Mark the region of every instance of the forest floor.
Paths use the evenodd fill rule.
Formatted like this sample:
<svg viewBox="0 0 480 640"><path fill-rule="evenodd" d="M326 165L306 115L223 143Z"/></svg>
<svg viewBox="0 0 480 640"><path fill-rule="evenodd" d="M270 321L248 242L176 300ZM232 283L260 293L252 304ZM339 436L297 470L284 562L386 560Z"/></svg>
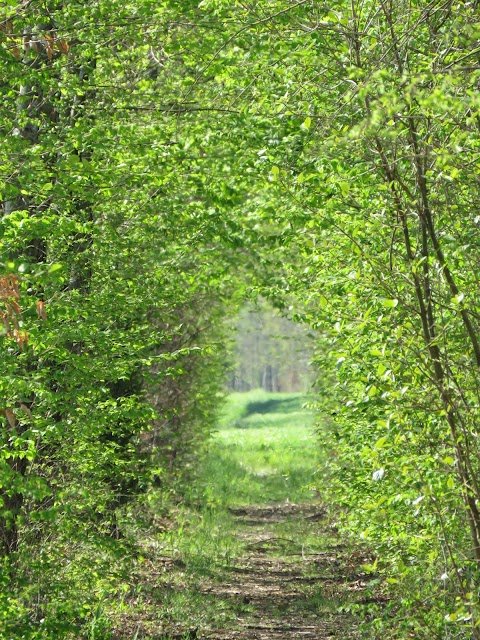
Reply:
<svg viewBox="0 0 480 640"><path fill-rule="evenodd" d="M318 462L312 427L312 416L301 407L306 399L299 394L255 394L234 394L227 405L221 427L212 442L202 470L202 479L193 489L185 504L178 507L175 527L159 518L159 533L144 540L144 553L134 577L134 588L128 592L116 617L113 639L184 640L193 638L215 640L260 640L327 639L345 640L359 637L354 614L357 605L366 602L370 595L369 578L360 568L370 560L363 552L346 545L327 516L314 480Z"/></svg>

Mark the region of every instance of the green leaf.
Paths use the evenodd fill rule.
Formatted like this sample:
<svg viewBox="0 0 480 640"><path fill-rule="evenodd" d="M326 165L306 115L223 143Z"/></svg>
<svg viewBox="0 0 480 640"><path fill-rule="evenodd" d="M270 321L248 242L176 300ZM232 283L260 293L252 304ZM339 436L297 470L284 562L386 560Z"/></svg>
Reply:
<svg viewBox="0 0 480 640"><path fill-rule="evenodd" d="M301 126L303 129L307 130L310 128L312 120L311 121L311 117L308 116L304 121Z"/></svg>
<svg viewBox="0 0 480 640"><path fill-rule="evenodd" d="M389 308L393 308L397 307L399 301L397 300L399 299L382 299L381 301L384 307Z"/></svg>

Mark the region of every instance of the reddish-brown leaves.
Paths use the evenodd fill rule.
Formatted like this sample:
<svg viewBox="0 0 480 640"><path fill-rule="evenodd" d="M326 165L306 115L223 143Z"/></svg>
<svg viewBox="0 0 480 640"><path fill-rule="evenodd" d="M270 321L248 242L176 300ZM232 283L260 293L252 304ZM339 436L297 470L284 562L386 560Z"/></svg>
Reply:
<svg viewBox="0 0 480 640"><path fill-rule="evenodd" d="M9 275L0 277L0 325L3 325L3 333L14 340L23 351L24 345L28 343L28 333L20 327L20 322L22 318L21 310L19 304L19 296L18 277L10 273Z"/></svg>
<svg viewBox="0 0 480 640"><path fill-rule="evenodd" d="M47 320L47 315L44 302L39 300L36 304L36 308L38 317L45 321Z"/></svg>
<svg viewBox="0 0 480 640"><path fill-rule="evenodd" d="M20 407L25 414L30 418L32 418L32 413L29 407L27 407L23 402L22 404L21 402Z"/></svg>
<svg viewBox="0 0 480 640"><path fill-rule="evenodd" d="M10 408L6 408L3 412L6 417L9 424L11 428L15 428L16 424L16 420L15 415L12 409Z"/></svg>
<svg viewBox="0 0 480 640"><path fill-rule="evenodd" d="M0 414L5 416L10 427L13 429L17 426L17 419L13 409L11 407L7 407L7 408L0 410ZM24 403L20 403L20 408L26 415L29 419L33 419L32 413L29 407L27 407Z"/></svg>
<svg viewBox="0 0 480 640"><path fill-rule="evenodd" d="M25 54L32 50L38 53L45 53L50 62L54 57L56 51L57 55L68 55L70 47L67 41L58 37L55 31L51 31L48 33L44 33L42 37L36 36L23 35L15 32L14 26L12 20L7 19L0 22L0 31L4 33L6 37L7 47L18 61L21 59L21 45Z"/></svg>

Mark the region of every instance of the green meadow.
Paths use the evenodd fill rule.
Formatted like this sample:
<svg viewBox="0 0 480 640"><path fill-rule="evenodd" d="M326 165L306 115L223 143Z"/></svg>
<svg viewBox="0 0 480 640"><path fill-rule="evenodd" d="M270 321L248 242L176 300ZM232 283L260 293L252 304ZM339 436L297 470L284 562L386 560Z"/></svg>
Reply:
<svg viewBox="0 0 480 640"><path fill-rule="evenodd" d="M318 463L318 448L314 442L313 426L314 416L307 408L308 396L300 393L267 393L261 389L244 393L233 393L227 397L220 419L217 433L212 437L202 470L202 482L207 499L219 501L226 506L235 506L286 501L292 502L307 501L315 494L312 483Z"/></svg>

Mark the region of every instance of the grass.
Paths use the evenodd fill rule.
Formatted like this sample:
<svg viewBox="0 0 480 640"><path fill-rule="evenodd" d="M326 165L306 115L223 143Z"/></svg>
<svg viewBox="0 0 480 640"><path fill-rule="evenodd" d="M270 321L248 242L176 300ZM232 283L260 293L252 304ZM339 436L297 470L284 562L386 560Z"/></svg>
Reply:
<svg viewBox="0 0 480 640"><path fill-rule="evenodd" d="M242 548L234 533L232 517L226 510L217 507L212 509L205 509L198 511L187 508L180 512L177 519L177 527L164 539L167 543L168 553L180 561L187 572L198 575L209 576L216 567L229 565L232 559L238 555Z"/></svg>
<svg viewBox="0 0 480 640"><path fill-rule="evenodd" d="M304 406L308 400L308 396L300 393L271 393L258 389L253 391L241 393L236 392L228 395L219 419L220 431L231 427L242 428L247 428L250 423L260 427L263 423L261 416L267 417L270 422L277 422L281 423L288 419L288 424L305 425L306 416L312 416Z"/></svg>
<svg viewBox="0 0 480 640"><path fill-rule="evenodd" d="M207 500L216 500L227 506L235 506L283 501L297 502L312 499L311 485L318 462L318 455L313 433L313 414L303 407L309 398L302 394L273 394L257 390L246 393L234 393L229 396L220 420L218 431L212 439L202 470L204 489Z"/></svg>

